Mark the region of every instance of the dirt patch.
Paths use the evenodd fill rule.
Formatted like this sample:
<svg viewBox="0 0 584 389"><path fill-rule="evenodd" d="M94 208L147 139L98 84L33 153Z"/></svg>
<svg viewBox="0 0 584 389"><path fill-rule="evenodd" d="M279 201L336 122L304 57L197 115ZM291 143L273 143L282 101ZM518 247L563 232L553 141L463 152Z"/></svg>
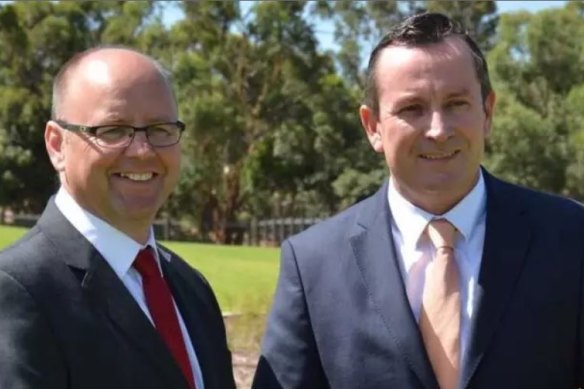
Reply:
<svg viewBox="0 0 584 389"><path fill-rule="evenodd" d="M265 314L226 314L224 318L227 334L229 346L232 352L232 359L234 375L236 383L238 389L250 389L253 379L259 357L261 340L265 326Z"/></svg>
<svg viewBox="0 0 584 389"><path fill-rule="evenodd" d="M250 389L255 371L257 362L259 357L259 353L246 351L237 351L232 353L233 370L236 383L238 389Z"/></svg>

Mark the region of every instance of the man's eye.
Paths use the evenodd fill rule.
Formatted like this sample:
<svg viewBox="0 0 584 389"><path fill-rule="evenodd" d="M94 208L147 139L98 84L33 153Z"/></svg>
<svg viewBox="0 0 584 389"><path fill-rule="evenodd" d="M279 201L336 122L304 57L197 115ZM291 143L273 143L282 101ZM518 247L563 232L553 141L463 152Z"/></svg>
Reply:
<svg viewBox="0 0 584 389"><path fill-rule="evenodd" d="M465 100L454 100L447 103L447 107L454 108L461 108L466 107L469 105L467 101Z"/></svg>
<svg viewBox="0 0 584 389"><path fill-rule="evenodd" d="M133 129L128 127L113 126L111 127L104 127L100 128L95 132L95 136L102 139L119 139L130 135L133 131Z"/></svg>
<svg viewBox="0 0 584 389"><path fill-rule="evenodd" d="M417 104L412 104L414 105L409 105L404 107L399 110L399 113L408 114L419 114L423 111L423 107L421 105Z"/></svg>
<svg viewBox="0 0 584 389"><path fill-rule="evenodd" d="M173 133L172 129L168 126L162 125L158 126L149 127L148 129L149 135L156 136L169 136L173 134Z"/></svg>

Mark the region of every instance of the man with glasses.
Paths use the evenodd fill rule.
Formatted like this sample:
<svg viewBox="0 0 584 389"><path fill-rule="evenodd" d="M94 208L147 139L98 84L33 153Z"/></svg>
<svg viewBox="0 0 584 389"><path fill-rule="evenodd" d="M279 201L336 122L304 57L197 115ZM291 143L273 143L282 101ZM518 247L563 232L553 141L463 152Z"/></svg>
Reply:
<svg viewBox="0 0 584 389"><path fill-rule="evenodd" d="M177 183L180 169L180 141L185 125L177 119L177 106L167 73L156 61L133 50L122 48L97 48L78 54L65 64L54 81L52 118L45 127L46 149L62 185L51 199L36 226L21 240L0 254L0 388L96 388L178 388L217 389L234 388L230 353L226 344L225 329L216 299L206 280L181 259L156 242L152 227L155 216Z"/></svg>

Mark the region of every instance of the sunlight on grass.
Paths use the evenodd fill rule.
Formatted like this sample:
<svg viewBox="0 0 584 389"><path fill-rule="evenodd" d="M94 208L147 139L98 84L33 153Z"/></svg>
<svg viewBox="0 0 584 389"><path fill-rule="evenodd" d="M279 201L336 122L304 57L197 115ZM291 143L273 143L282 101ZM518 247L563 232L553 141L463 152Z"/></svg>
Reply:
<svg viewBox="0 0 584 389"><path fill-rule="evenodd" d="M14 242L21 237L27 232L27 228L0 226L0 250L6 247Z"/></svg>
<svg viewBox="0 0 584 389"><path fill-rule="evenodd" d="M265 313L271 301L277 279L279 260L279 249L241 246L225 246L176 242L165 242L165 244L203 274L208 279L214 290L223 311L258 313Z"/></svg>
<svg viewBox="0 0 584 389"><path fill-rule="evenodd" d="M265 314L271 302L277 278L279 262L279 249L241 246L227 246L181 242L163 242L163 244L186 260L192 266L199 270L207 279L211 285L224 312L248 313L255 314ZM22 236L27 230L23 228L0 226L0 249L4 248Z"/></svg>

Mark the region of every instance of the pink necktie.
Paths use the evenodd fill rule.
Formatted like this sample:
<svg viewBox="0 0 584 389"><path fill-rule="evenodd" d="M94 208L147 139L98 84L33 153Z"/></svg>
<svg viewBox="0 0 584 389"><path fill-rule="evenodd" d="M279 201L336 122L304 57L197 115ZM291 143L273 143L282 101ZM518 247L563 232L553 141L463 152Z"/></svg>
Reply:
<svg viewBox="0 0 584 389"><path fill-rule="evenodd" d="M460 295L458 267L454 257L454 248L456 233L455 227L444 219L430 221L427 232L436 250L434 258L427 268L422 301L422 306L419 325L428 356L441 389L455 389L458 381L460 361Z"/></svg>
<svg viewBox="0 0 584 389"><path fill-rule="evenodd" d="M147 304L156 329L168 347L179 366L187 381L191 389L195 389L194 379L184 340L182 334L169 287L163 278L156 262L151 248L147 247L139 252L134 263L134 267L141 275Z"/></svg>

